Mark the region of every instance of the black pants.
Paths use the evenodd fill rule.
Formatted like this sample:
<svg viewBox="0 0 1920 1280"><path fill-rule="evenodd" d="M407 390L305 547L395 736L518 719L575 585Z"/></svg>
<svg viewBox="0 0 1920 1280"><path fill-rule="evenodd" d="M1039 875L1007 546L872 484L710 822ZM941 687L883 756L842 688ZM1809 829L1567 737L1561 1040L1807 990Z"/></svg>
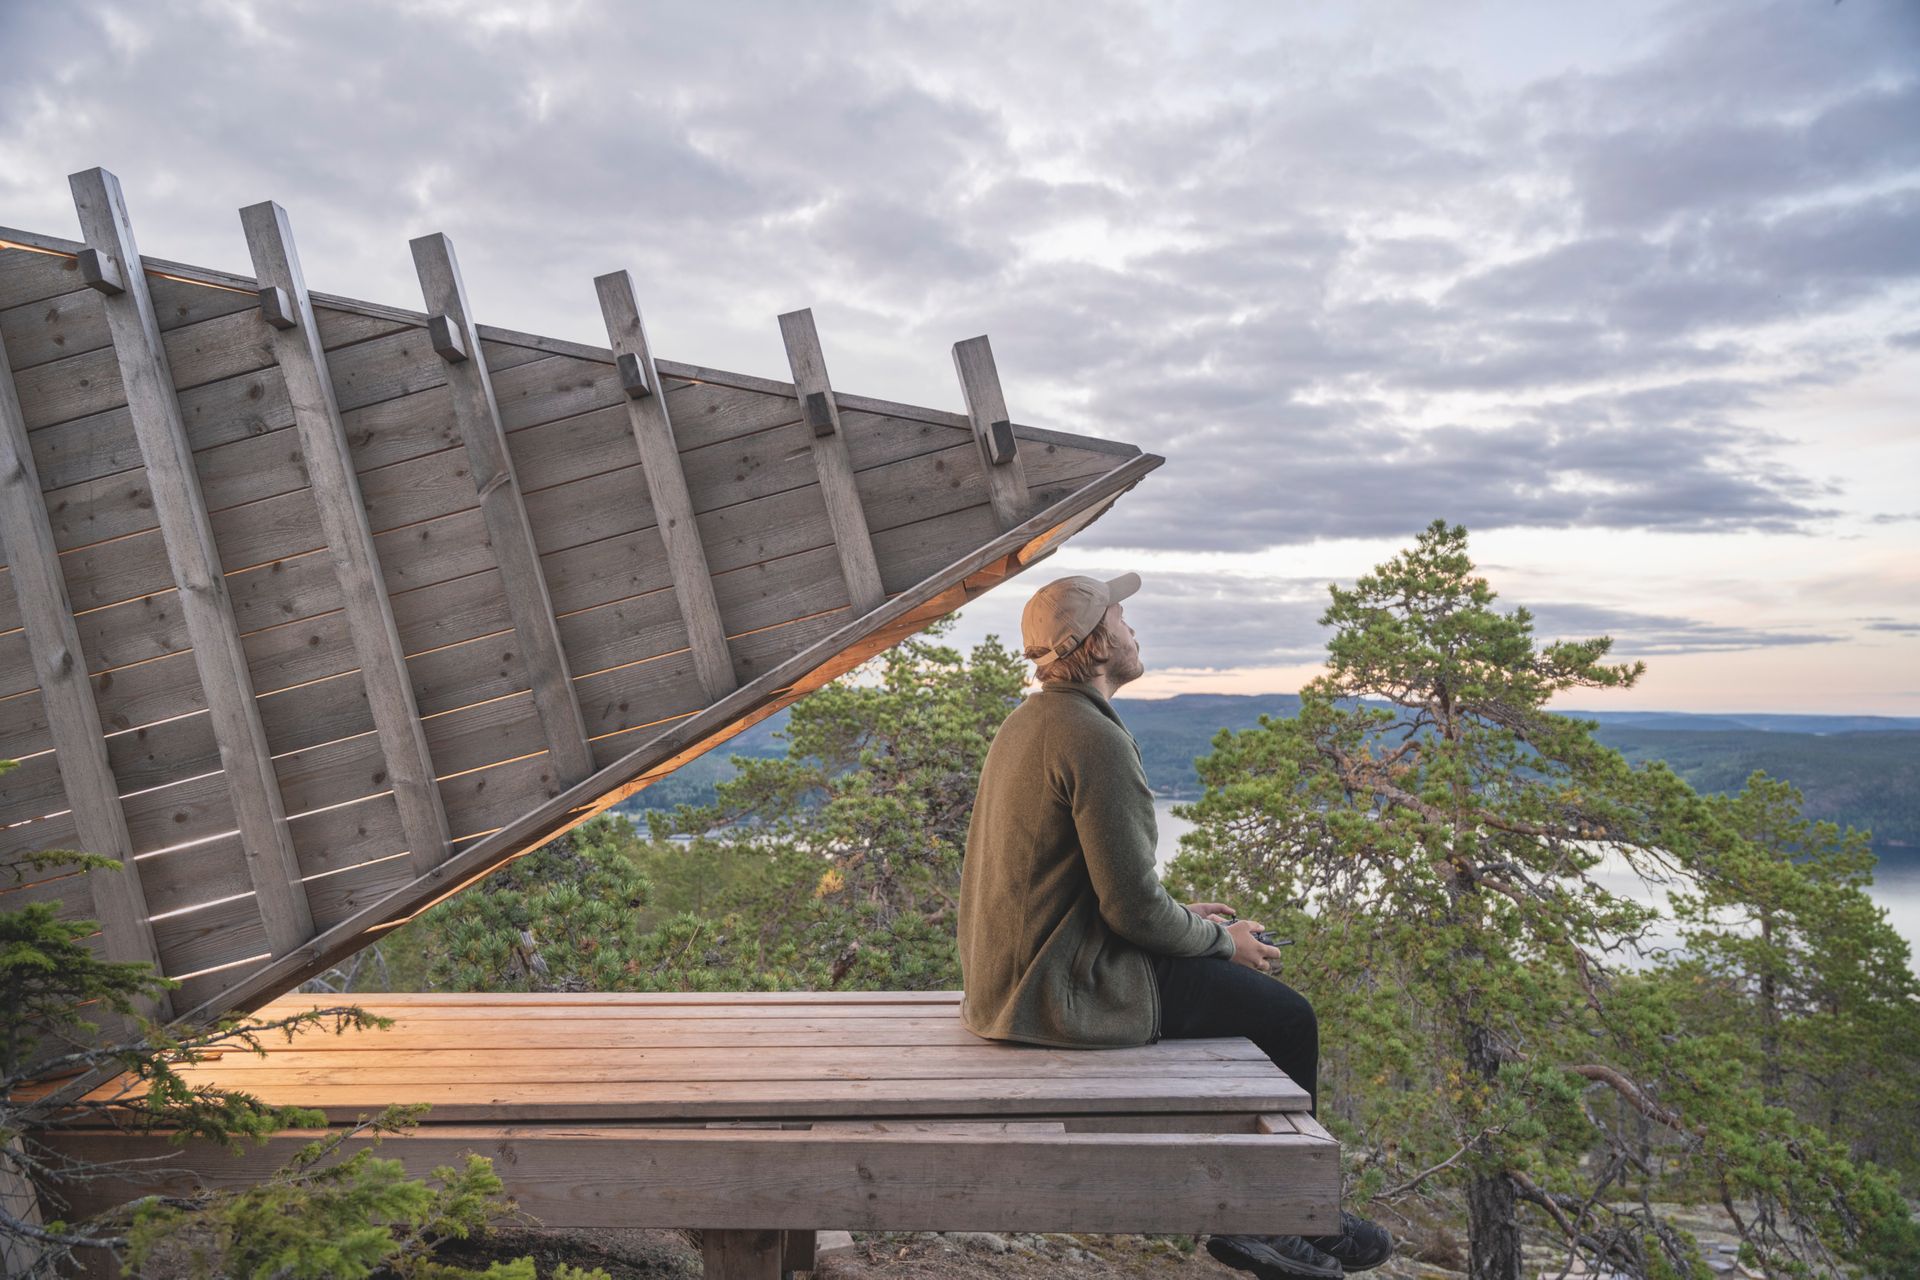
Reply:
<svg viewBox="0 0 1920 1280"><path fill-rule="evenodd" d="M1313 1010L1306 997L1274 978L1228 960L1213 957L1185 958L1155 955L1152 960L1161 1000L1163 1039L1246 1036L1311 1097L1310 1109L1317 1113L1318 1026Z"/></svg>

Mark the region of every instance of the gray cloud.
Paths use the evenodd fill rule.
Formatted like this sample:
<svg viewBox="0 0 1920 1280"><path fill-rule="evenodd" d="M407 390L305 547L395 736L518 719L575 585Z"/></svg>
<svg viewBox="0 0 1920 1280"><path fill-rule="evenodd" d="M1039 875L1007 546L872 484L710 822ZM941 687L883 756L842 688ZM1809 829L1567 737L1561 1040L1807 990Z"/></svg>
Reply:
<svg viewBox="0 0 1920 1280"><path fill-rule="evenodd" d="M1235 667L1310 664L1324 658L1326 633L1317 620L1328 604L1324 580L1151 569L1119 560L1072 571L1106 578L1130 571L1141 573L1142 589L1125 603L1125 617L1138 636L1143 660L1150 671L1230 669ZM965 608L962 630L970 638L996 633L1011 648L1019 649L1019 614L1032 591L1065 572L1049 565L1036 567L1009 589L984 596Z"/></svg>
<svg viewBox="0 0 1920 1280"><path fill-rule="evenodd" d="M1604 635L1614 638L1612 657L1622 660L1666 654L1717 652L1840 642L1844 637L1828 634L1769 630L1707 623L1694 619L1577 603L1558 602L1531 606L1535 635L1542 640L1583 639Z"/></svg>
<svg viewBox="0 0 1920 1280"><path fill-rule="evenodd" d="M417 298L404 240L427 229L453 233L482 318L589 341L601 336L589 278L619 265L633 269L656 341L668 356L780 375L775 311L816 303L838 386L955 407L947 343L990 331L1017 417L1136 442L1170 464L1083 538L1094 545L1250 550L1335 536L1400 536L1440 515L1475 527L1803 531L1820 527L1844 498L1786 465L1752 422L1781 391L1864 372L1920 340L1912 321L1868 334L1849 323L1868 306L1911 316L1920 302L1919 19L1909 5L1708 0L1650 15L1637 53L1602 70L1569 69L1512 89L1488 88L1397 43L1385 9L1357 21L1363 39L1271 31L1267 10L1172 14L1142 7L720 6L672 13L569 4L120 5L0 5L11 75L0 86L0 221L70 231L64 174L105 162L124 178L149 253L244 268L235 207L270 196L289 206L315 286L405 304Z"/></svg>

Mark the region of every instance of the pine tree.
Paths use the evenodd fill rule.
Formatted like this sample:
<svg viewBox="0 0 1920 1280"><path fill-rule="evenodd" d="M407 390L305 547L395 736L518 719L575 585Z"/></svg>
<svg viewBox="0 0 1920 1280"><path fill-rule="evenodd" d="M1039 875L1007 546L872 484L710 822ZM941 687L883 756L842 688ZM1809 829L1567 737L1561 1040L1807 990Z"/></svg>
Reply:
<svg viewBox="0 0 1920 1280"><path fill-rule="evenodd" d="M1623 978L1613 958L1654 923L1654 909L1608 890L1601 874L1617 869L1666 882L1709 860L1730 838L1719 815L1660 763L1634 768L1592 739L1593 725L1545 711L1558 693L1631 687L1642 665L1609 663L1607 638L1537 645L1526 609L1502 612L1468 556L1465 530L1436 521L1406 550L1347 588L1331 587L1327 673L1303 688L1298 716L1219 736L1198 766L1207 794L1183 812L1199 825L1174 869L1179 895L1227 901L1303 939L1286 977L1315 1000L1336 1067L1322 1078L1332 1109L1361 1154L1359 1193L1389 1201L1434 1187L1456 1188L1465 1201L1473 1280L1517 1280L1525 1205L1570 1249L1633 1275L1697 1274L1698 1251L1651 1208L1651 1190L1682 1180L1745 1196L1764 1188L1752 1136L1776 1125L1779 1183L1795 1187L1804 1233L1756 1242L1771 1267L1875 1255L1912 1246L1912 1224L1885 1179L1857 1168L1750 1091L1710 1039L1690 1037L1665 989ZM1661 1134L1659 1160L1678 1163L1678 1174L1649 1165L1648 1129ZM1637 1189L1643 1210L1611 1204ZM1823 1207L1807 1203L1815 1185L1828 1187Z"/></svg>

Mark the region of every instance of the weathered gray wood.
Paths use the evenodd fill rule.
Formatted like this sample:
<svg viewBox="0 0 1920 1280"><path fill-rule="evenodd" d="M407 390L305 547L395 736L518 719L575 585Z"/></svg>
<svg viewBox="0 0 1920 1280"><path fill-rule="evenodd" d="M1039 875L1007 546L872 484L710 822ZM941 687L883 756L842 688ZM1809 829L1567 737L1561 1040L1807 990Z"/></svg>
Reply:
<svg viewBox="0 0 1920 1280"><path fill-rule="evenodd" d="M99 248L89 247L80 251L77 258L81 280L88 287L104 295L115 296L125 293L125 286L120 270L111 258L107 256ZM141 270L137 264L132 264L128 270L135 272Z"/></svg>
<svg viewBox="0 0 1920 1280"><path fill-rule="evenodd" d="M1011 430L1008 412L988 338L984 335L954 344L953 355L983 468L986 472L992 504L1002 526L1010 529L1025 519L1030 508L1025 464L1017 452L1007 452L1001 461L995 461L996 430L1007 432Z"/></svg>
<svg viewBox="0 0 1920 1280"><path fill-rule="evenodd" d="M859 1230L992 1230L1104 1232L1325 1231L1338 1216L1338 1145L1302 1135L1238 1133L855 1132L787 1129L704 1129L521 1123L510 1125L431 1125L385 1141L379 1150L419 1177L472 1151L490 1153L519 1206L548 1226L695 1227L707 1234L761 1230L774 1241L795 1222L839 1222ZM90 1190L89 1210L140 1194L185 1194L191 1169L219 1187L255 1184L317 1135L291 1132L232 1153L204 1143L177 1150L161 1135L136 1139L108 1132L77 1132L60 1140L63 1151L104 1162L134 1154L176 1158L151 1184L131 1180Z"/></svg>
<svg viewBox="0 0 1920 1280"><path fill-rule="evenodd" d="M286 214L276 203L267 202L242 209L241 218L261 289L274 290L290 302L291 325L274 329L274 353L286 380L313 494L341 592L362 679L416 874L428 870L446 857L449 845L445 814L375 550L312 306Z"/></svg>
<svg viewBox="0 0 1920 1280"><path fill-rule="evenodd" d="M824 357L809 308L781 315L779 321L797 395L802 406L811 403L826 414L828 428L824 433L810 421L814 462L840 557L849 595L858 613L870 612L884 603L885 595L837 404L827 374Z"/></svg>
<svg viewBox="0 0 1920 1280"><path fill-rule="evenodd" d="M593 772L581 711L573 692L568 664L555 627L552 607L503 432L485 361L470 360L444 366L456 416L471 464L472 477L517 633L521 639L536 704L557 774L571 784ZM480 350L452 246L444 234L418 238L410 243L429 313L447 316L464 334L467 350Z"/></svg>
<svg viewBox="0 0 1920 1280"><path fill-rule="evenodd" d="M102 169L74 174L70 181L85 238L120 265L127 292L104 300L122 382L154 496L169 559L221 751L235 815L250 862L259 907L274 954L283 954L311 937L312 924L268 751L205 505L200 494L185 429L173 391L173 379L157 327L118 180Z"/></svg>
<svg viewBox="0 0 1920 1280"><path fill-rule="evenodd" d="M628 387L627 410L652 504L652 513L662 537L700 683L709 701L716 701L737 687L714 593L710 571L663 393L634 394ZM644 387L658 388L650 347L629 274L619 271L596 277L595 286L609 338L618 357L637 366Z"/></svg>
<svg viewBox="0 0 1920 1280"><path fill-rule="evenodd" d="M119 869L96 869L88 877L94 909L106 938L106 955L113 961L160 964L117 783L109 765L100 717L59 567L58 554L41 495L24 422L14 392L5 343L0 340L0 544L5 547L60 774L82 850L119 860ZM146 1007L148 1013L169 1017L172 1007L164 994Z"/></svg>

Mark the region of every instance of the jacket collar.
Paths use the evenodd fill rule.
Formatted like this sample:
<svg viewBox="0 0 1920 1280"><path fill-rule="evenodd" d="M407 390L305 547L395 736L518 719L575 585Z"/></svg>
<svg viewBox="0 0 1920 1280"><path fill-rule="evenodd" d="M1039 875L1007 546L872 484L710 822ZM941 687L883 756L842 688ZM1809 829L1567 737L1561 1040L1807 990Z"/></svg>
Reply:
<svg viewBox="0 0 1920 1280"><path fill-rule="evenodd" d="M1093 683L1061 681L1042 684L1041 692L1058 692L1078 695L1093 703L1105 716L1124 729L1125 724L1106 696Z"/></svg>

